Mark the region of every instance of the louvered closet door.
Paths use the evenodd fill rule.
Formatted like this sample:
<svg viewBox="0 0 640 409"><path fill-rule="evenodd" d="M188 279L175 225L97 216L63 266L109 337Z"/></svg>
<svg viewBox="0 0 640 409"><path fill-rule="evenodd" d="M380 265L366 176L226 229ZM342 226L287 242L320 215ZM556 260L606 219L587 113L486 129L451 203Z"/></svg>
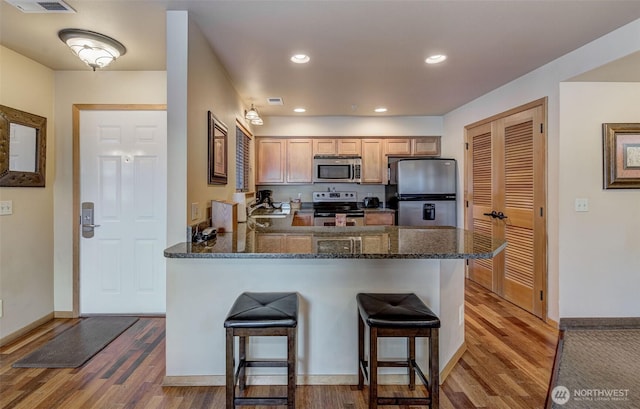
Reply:
<svg viewBox="0 0 640 409"><path fill-rule="evenodd" d="M491 212L493 208L493 171L492 152L493 148L492 137L492 124L488 123L468 130L467 173L467 185L466 200L469 205L467 209L466 228L489 236L495 236L502 233L494 230L493 220L482 214ZM490 290L495 291L494 268L494 263L500 263L500 260L492 259L471 259L468 265L468 274L470 279Z"/></svg>
<svg viewBox="0 0 640 409"><path fill-rule="evenodd" d="M505 251L505 262L504 269L500 276L500 286L504 298L537 315L541 315L542 309L543 274L546 268L546 254L544 218L544 184L545 156L544 139L541 129L543 117L542 108L534 108L497 121L497 137L503 141L504 178L503 183L504 200L498 211L502 211L508 218L494 222L503 225L504 235L508 245Z"/></svg>
<svg viewBox="0 0 640 409"><path fill-rule="evenodd" d="M465 229L507 240L506 250L491 260L470 260L468 270L469 278L535 315L542 317L546 314L544 295L546 284L546 227L544 207L546 200L545 176L546 162L545 134L543 129L544 107L540 105L515 113L497 117L491 121L467 128L466 182L465 199L468 207L465 219ZM504 214L505 218L498 218L487 215L493 212Z"/></svg>

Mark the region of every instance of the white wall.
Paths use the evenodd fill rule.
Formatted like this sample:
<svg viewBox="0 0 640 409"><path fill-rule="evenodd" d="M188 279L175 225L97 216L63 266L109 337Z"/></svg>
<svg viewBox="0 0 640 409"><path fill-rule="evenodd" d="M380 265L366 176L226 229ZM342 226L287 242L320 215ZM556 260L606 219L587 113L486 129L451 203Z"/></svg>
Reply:
<svg viewBox="0 0 640 409"><path fill-rule="evenodd" d="M44 188L24 187L0 187L0 200L13 201L13 215L0 216L0 298L3 302L3 315L0 319L0 341L29 325L52 314L53 310L53 228L54 224L53 203L54 179L56 175L56 138L54 114L54 78L52 70L0 45L0 104L47 118L46 180Z"/></svg>
<svg viewBox="0 0 640 409"><path fill-rule="evenodd" d="M73 295L72 267L73 257L73 187L72 134L73 130L72 117L72 105L77 104L166 104L166 72L162 71L59 71L55 72L55 93L56 143L56 168L49 167L56 175L54 186L54 201L53 205L55 217L54 224L55 284L55 311L67 313L72 311Z"/></svg>
<svg viewBox="0 0 640 409"><path fill-rule="evenodd" d="M444 136L441 149L459 160L460 168L463 168L463 154L464 126L540 98L548 96L547 147L547 220L548 252L548 317L553 320L559 320L559 295L558 284L561 271L559 265L560 242L559 217L559 169L564 166L559 156L560 139L564 137L560 132L559 101L559 92L560 82L627 55L640 50L640 19L639 19L535 70L445 115L444 120ZM459 208L458 214L461 219L464 213Z"/></svg>
<svg viewBox="0 0 640 409"><path fill-rule="evenodd" d="M559 221L560 317L617 317L638 316L640 311L640 298L637 293L640 286L640 189L603 190L603 146L602 123L640 123L640 83L562 83L560 87L560 135L559 154L561 166L559 174ZM584 213L574 212L574 198L588 198L589 211Z"/></svg>

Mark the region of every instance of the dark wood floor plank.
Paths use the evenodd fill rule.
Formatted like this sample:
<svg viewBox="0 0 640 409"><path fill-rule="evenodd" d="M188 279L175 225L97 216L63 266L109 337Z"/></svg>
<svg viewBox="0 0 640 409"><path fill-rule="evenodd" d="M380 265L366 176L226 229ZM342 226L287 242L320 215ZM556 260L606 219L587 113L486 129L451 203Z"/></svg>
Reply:
<svg viewBox="0 0 640 409"><path fill-rule="evenodd" d="M162 387L164 375L165 347L164 319L143 317L80 369L11 368L11 364L34 350L63 331L77 324L80 320L66 319L52 320L8 345L0 347L0 409L224 409L224 387ZM558 332L535 317L469 281L465 291L465 323L467 350L441 387L441 409L475 409L486 408L530 409L543 407L552 367ZM353 386L299 386L297 392L297 408L302 409L367 409L368 388L360 392ZM394 395L407 392L403 385L389 385L384 387L385 394ZM274 391L281 392L278 387L250 387L251 395ZM399 409L415 409L411 405Z"/></svg>

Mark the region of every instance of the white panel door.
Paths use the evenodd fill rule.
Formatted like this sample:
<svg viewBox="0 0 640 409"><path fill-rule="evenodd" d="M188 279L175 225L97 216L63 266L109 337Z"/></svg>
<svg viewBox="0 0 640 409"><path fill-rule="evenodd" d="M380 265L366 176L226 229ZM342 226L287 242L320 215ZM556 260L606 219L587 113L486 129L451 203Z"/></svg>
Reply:
<svg viewBox="0 0 640 409"><path fill-rule="evenodd" d="M80 116L80 163L81 203L92 202L94 206L94 234L91 238L80 237L80 314L107 313L165 313L165 260L163 254L166 242L166 188L167 180L166 154L167 146L166 111L100 111L82 110Z"/></svg>

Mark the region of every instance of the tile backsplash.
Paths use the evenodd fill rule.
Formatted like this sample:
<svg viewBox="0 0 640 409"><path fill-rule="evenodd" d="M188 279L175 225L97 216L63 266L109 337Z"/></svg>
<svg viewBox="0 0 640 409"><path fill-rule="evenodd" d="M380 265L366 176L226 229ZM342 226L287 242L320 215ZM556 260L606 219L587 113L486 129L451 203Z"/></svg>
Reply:
<svg viewBox="0 0 640 409"><path fill-rule="evenodd" d="M382 205L385 198L385 189L384 185L367 185L347 183L316 183L318 184L300 185L268 185L256 186L256 190L268 189L273 191L273 201L278 202L286 202L297 198L299 192L303 202L312 202L312 193L318 191L327 191L327 189L338 191L353 191L357 192L358 201L362 201L367 196L371 196L378 197Z"/></svg>

